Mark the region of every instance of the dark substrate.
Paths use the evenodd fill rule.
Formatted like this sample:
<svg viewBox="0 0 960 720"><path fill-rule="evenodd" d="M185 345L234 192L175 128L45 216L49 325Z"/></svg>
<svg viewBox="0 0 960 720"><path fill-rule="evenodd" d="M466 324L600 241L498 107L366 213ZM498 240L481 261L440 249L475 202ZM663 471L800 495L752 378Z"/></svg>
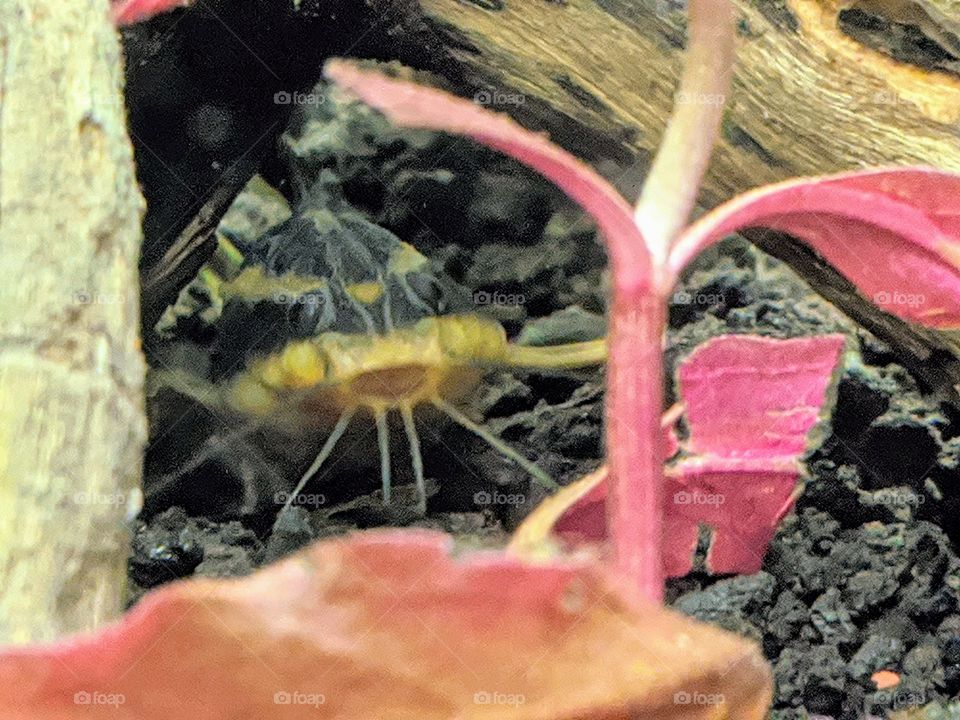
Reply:
<svg viewBox="0 0 960 720"><path fill-rule="evenodd" d="M801 718L807 712L852 720L872 711L943 701L960 694L960 597L958 443L957 419L930 403L882 344L855 328L786 269L739 240L729 240L700 260L670 305L669 367L706 338L728 332L789 337L839 331L848 335L850 347L833 417L808 459L809 478L805 492L773 541L760 574L718 579L696 574L670 582L669 599L678 610L758 640L776 668L776 718ZM509 332L547 343L594 336L602 332L604 257L588 224L551 188L516 165L456 139L393 132L372 116L335 99L294 116L290 138L305 138L311 119L325 128L305 151L287 141L274 162L304 175L334 169L348 198L375 221L428 254L439 270L474 294L478 310L498 313ZM278 507L269 497L250 502L251 483L223 456L150 502L138 523L130 569L133 601L146 589L186 575L242 575L317 538L385 524L439 528L474 546L497 546L544 494L537 485L471 435L452 426L422 437L431 493L427 517L417 518L403 478L393 507L381 505L376 472L340 461L323 482L306 490L324 498L320 506L290 513L274 526ZM602 372L587 371L562 375L494 373L476 393L469 409L493 430L565 483L596 467L601 456ZM195 441L193 427L152 446L146 492L172 458L190 454L189 445L171 453L169 443ZM904 679L894 691L873 691L872 672L893 669ZM524 497L524 502L483 506L484 492ZM515 297L508 307L479 306L494 295ZM400 446L393 465L403 467L407 456ZM279 469L292 482L299 473Z"/></svg>

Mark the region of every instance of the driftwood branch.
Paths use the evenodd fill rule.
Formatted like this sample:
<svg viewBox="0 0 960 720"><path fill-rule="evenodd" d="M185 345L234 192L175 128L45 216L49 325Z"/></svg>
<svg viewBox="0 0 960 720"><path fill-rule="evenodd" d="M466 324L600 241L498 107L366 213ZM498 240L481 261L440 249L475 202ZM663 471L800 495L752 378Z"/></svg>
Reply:
<svg viewBox="0 0 960 720"><path fill-rule="evenodd" d="M73 0L63 3L38 0L4 0L0 8L0 296L0 643L23 643L92 627L122 612L129 541L124 520L137 499L145 434L142 394L144 366L139 349L137 264L142 204L136 183L121 94L122 58L106 0Z"/></svg>
<svg viewBox="0 0 960 720"><path fill-rule="evenodd" d="M487 93L478 97L529 126L544 129L569 149L592 160L613 159L620 166L608 174L614 181L641 176L655 151L674 102L685 40L684 3L657 0L367 0L385 15L401 61L442 74L463 94ZM709 207L747 188L796 176L821 174L881 164L927 164L960 172L960 75L904 63L845 34L838 15L852 3L839 0L735 0L739 18L738 65L720 140L700 201ZM895 348L902 361L946 401L959 406L960 359L950 338L894 321L848 287L812 253L794 249L784 236L766 234L762 247L795 268L815 289ZM915 24L934 41L955 39L960 21L948 0L869 0L864 9L889 15L889 21Z"/></svg>

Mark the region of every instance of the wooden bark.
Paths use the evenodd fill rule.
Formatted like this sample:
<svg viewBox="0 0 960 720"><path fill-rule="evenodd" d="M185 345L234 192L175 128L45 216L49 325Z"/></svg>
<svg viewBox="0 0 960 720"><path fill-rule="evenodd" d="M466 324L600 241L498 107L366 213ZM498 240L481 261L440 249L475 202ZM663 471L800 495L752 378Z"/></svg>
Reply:
<svg viewBox="0 0 960 720"><path fill-rule="evenodd" d="M797 175L819 174L881 163L929 163L960 172L957 124L960 119L960 76L905 65L850 38L838 29L837 16L844 3L831 0L735 0L739 16L737 70L721 139L702 196L711 205L747 188ZM656 148L672 106L685 43L684 12L678 1L675 11L667 0L404 0L370 0L388 15L403 58L428 64L465 89L505 91L500 108L533 124L547 125L570 145L580 136L578 150L644 162ZM520 104L509 101L510 92L523 96Z"/></svg>
<svg viewBox="0 0 960 720"><path fill-rule="evenodd" d="M141 394L144 366L139 350L137 269L142 203L136 183L121 94L121 59L117 35L109 19L108 0L3 0L0 4L0 324L0 643L25 643L93 627L122 612L129 541L125 519L138 494L145 428Z"/></svg>
<svg viewBox="0 0 960 720"><path fill-rule="evenodd" d="M545 129L565 147L589 159L613 158L618 166L606 169L609 177L632 193L656 149L672 107L685 44L684 2L657 0L367 0L385 14L401 60L445 75L462 95L486 91L494 108L512 114L528 126ZM840 0L734 0L739 16L737 69L719 142L700 200L709 207L749 188L795 176L821 174L880 164L926 164L960 172L960 76L901 63L848 37L838 27L838 12L851 3ZM763 248L789 262L812 286L895 348L902 361L946 401L959 405L960 362L950 338L893 321L848 287L843 290L813 253L794 251L788 238L766 234ZM929 36L954 39L960 15L952 0L870 0L869 9L922 27Z"/></svg>

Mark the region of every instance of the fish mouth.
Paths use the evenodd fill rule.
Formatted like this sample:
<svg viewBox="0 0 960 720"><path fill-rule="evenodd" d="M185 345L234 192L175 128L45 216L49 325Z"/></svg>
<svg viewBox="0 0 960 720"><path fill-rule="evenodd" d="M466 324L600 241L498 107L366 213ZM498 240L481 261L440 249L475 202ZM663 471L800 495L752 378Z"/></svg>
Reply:
<svg viewBox="0 0 960 720"><path fill-rule="evenodd" d="M427 366L415 364L410 364L362 372L350 381L348 394L353 396L359 405L381 406L414 405L423 400L436 394L435 382L432 381L433 374Z"/></svg>

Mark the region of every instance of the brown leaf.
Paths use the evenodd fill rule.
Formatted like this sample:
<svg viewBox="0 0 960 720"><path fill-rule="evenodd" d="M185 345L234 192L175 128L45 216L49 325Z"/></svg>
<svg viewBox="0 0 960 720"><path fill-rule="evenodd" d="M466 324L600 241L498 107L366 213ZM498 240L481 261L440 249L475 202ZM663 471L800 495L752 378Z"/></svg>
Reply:
<svg viewBox="0 0 960 720"><path fill-rule="evenodd" d="M123 621L92 636L48 646L9 650L0 656L0 715L7 720L76 720L94 718L153 720L300 719L409 720L507 718L522 720L717 718L763 719L771 696L771 673L755 644L693 621L668 610L627 598L597 565L587 563L534 566L497 554L475 554L466 559L450 559L448 538L434 533L393 531L324 542L242 580L197 579L172 584L146 597Z"/></svg>

